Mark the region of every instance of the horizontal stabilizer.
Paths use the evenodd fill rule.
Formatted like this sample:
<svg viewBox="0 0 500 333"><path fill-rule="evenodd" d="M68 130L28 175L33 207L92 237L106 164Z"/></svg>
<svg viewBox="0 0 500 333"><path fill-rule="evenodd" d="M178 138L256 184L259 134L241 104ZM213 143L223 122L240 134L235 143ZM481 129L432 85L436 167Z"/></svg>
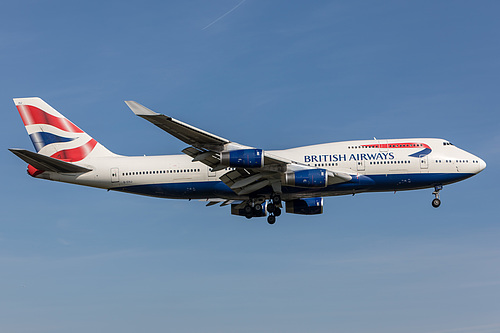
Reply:
<svg viewBox="0 0 500 333"><path fill-rule="evenodd" d="M83 173L91 171L91 169L86 168L67 162L62 161L54 158L22 149L8 149L13 153L27 163L39 170L44 171L50 171L60 173Z"/></svg>

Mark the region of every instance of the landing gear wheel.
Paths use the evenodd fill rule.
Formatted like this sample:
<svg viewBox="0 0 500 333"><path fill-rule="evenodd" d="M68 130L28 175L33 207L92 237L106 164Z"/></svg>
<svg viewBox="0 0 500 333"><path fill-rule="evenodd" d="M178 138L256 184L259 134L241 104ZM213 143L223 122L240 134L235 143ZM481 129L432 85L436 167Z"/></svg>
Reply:
<svg viewBox="0 0 500 333"><path fill-rule="evenodd" d="M272 225L273 224L276 222L276 217L273 215L269 215L267 219L268 223Z"/></svg>
<svg viewBox="0 0 500 333"><path fill-rule="evenodd" d="M251 213L246 213L245 216L247 219L251 219L253 216L253 214Z"/></svg>
<svg viewBox="0 0 500 333"><path fill-rule="evenodd" d="M435 208L439 207L441 203L439 193L443 188L443 186L441 185L436 185L435 187L435 191L432 193L435 195L435 199L433 199L432 204L433 207Z"/></svg>
<svg viewBox="0 0 500 333"><path fill-rule="evenodd" d="M276 193L272 195L271 198L271 199L275 205L279 204L281 201L281 196L278 194Z"/></svg>
<svg viewBox="0 0 500 333"><path fill-rule="evenodd" d="M249 213L251 215L253 212L253 208L249 205L248 205L244 207L245 216L246 214L248 217Z"/></svg>
<svg viewBox="0 0 500 333"><path fill-rule="evenodd" d="M258 212L262 211L262 205L260 204L255 204L254 207L255 211Z"/></svg>
<svg viewBox="0 0 500 333"><path fill-rule="evenodd" d="M273 203L269 203L267 206L267 209L269 213L273 213L276 209L276 207Z"/></svg>
<svg viewBox="0 0 500 333"><path fill-rule="evenodd" d="M274 215L277 217L279 217L281 214L281 209L277 207L276 207L274 211Z"/></svg>
<svg viewBox="0 0 500 333"><path fill-rule="evenodd" d="M432 205L434 208L438 208L439 207L441 203L440 199L436 198L432 200Z"/></svg>

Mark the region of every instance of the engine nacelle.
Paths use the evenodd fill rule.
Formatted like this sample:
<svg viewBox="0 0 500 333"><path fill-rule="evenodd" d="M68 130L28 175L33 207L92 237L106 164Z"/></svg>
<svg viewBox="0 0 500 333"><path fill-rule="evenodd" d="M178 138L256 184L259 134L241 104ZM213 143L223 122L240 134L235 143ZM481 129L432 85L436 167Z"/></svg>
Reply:
<svg viewBox="0 0 500 333"><path fill-rule="evenodd" d="M307 215L314 215L323 213L323 198L319 197L315 198L305 198L288 201L286 201L286 211L287 213Z"/></svg>
<svg viewBox="0 0 500 333"><path fill-rule="evenodd" d="M306 170L300 170L292 172L288 172L284 174L283 185L287 185L296 187L319 188L326 187L328 184L328 175L326 169L308 169Z"/></svg>
<svg viewBox="0 0 500 333"><path fill-rule="evenodd" d="M220 163L225 166L231 167L252 168L259 168L264 166L264 153L262 149L240 149L242 150L222 151L220 157Z"/></svg>

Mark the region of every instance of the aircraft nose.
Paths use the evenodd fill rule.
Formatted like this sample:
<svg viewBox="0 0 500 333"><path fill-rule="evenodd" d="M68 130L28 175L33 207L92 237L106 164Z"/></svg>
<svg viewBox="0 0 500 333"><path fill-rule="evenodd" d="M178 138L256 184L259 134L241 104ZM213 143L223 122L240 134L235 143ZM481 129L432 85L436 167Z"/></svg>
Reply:
<svg viewBox="0 0 500 333"><path fill-rule="evenodd" d="M486 168L486 164L484 160L480 159L479 160L479 172L480 172Z"/></svg>

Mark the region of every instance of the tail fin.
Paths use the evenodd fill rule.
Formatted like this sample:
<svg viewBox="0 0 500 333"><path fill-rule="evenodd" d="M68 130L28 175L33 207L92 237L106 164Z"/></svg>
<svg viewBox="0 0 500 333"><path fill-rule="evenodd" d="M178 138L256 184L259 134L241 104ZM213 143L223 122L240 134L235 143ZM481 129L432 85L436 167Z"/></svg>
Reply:
<svg viewBox="0 0 500 333"><path fill-rule="evenodd" d="M96 157L111 156L115 155L70 121L40 98L34 97L32 98L15 98L14 102L18 110L29 135L37 152L40 154L68 162L77 162L89 157Z"/></svg>

